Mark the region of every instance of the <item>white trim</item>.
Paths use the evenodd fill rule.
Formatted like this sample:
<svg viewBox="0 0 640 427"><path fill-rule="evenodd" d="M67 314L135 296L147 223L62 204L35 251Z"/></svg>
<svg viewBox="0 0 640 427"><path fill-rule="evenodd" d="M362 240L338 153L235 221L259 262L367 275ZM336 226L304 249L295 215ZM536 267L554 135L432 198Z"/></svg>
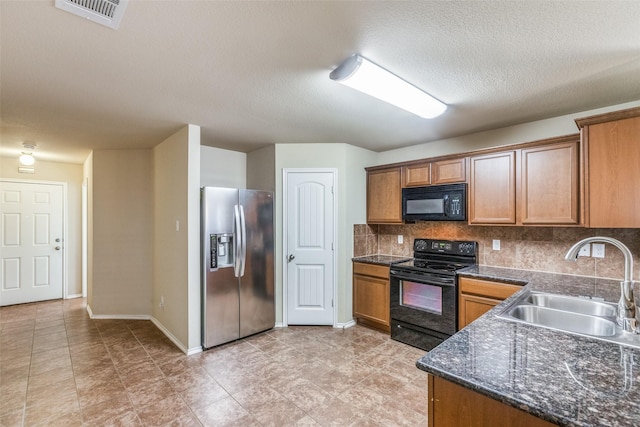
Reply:
<svg viewBox="0 0 640 427"><path fill-rule="evenodd" d="M277 322L276 324L275 322L274 328L283 328L288 327L281 322Z"/></svg>
<svg viewBox="0 0 640 427"><path fill-rule="evenodd" d="M87 309L90 319L94 320L149 320L180 350L188 356L202 352L203 350L201 346L197 346L192 348L187 348L156 318L150 315L138 315L114 314L94 315L89 304L87 304Z"/></svg>
<svg viewBox="0 0 640 427"><path fill-rule="evenodd" d="M88 176L83 181L81 189L81 267L81 289L82 297L87 297L88 277L88 190Z"/></svg>
<svg viewBox="0 0 640 427"><path fill-rule="evenodd" d="M150 316L151 322L170 340L184 353L189 356L195 354L202 352L202 346L197 346L192 348L188 348L183 345L159 320L152 316Z"/></svg>
<svg viewBox="0 0 640 427"><path fill-rule="evenodd" d="M67 299L81 298L84 296L81 294L69 294L68 296L67 294Z"/></svg>
<svg viewBox="0 0 640 427"><path fill-rule="evenodd" d="M351 320L351 321L344 323L337 323L332 327L337 328L344 329L348 328L353 327L356 325L356 321L355 320Z"/></svg>
<svg viewBox="0 0 640 427"><path fill-rule="evenodd" d="M63 208L62 217L62 249L62 299L69 299L68 290L68 258L67 254L68 230L68 183L61 181L28 180L26 179L6 178L0 178L0 182L12 182L24 184L53 185L62 187Z"/></svg>
<svg viewBox="0 0 640 427"><path fill-rule="evenodd" d="M93 320L151 320L151 315L135 314L91 314L90 317Z"/></svg>
<svg viewBox="0 0 640 427"><path fill-rule="evenodd" d="M283 283L282 288L282 327L288 327L287 314L288 310L287 299L287 287L288 283L287 276L287 245L288 239L287 235L288 231L286 227L287 221L287 173L332 173L333 197L333 296L333 324L335 328L338 323L337 317L339 305L337 283L338 285L338 255L339 247L337 238L338 222L338 168L282 168L282 189L283 193L282 202L282 239L283 243L282 248L283 252L282 257L282 261L283 265L282 270Z"/></svg>

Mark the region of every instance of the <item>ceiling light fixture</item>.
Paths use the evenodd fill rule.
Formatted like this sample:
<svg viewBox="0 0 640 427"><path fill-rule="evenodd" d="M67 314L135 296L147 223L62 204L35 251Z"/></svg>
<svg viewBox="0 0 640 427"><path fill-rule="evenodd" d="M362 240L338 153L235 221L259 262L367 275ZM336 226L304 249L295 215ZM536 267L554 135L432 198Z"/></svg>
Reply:
<svg viewBox="0 0 640 427"><path fill-rule="evenodd" d="M25 166L30 166L34 164L35 160L32 154L30 153L25 153L23 152L19 158L20 165L21 164Z"/></svg>
<svg viewBox="0 0 640 427"><path fill-rule="evenodd" d="M434 98L425 92L361 56L355 53L330 73L331 79L391 104L424 118L430 119L439 116L447 109L447 105Z"/></svg>
<svg viewBox="0 0 640 427"><path fill-rule="evenodd" d="M23 151L19 158L19 161L21 165L27 166L31 166L35 163L35 159L32 154L36 147L36 145L31 143L22 143L23 146L26 151Z"/></svg>

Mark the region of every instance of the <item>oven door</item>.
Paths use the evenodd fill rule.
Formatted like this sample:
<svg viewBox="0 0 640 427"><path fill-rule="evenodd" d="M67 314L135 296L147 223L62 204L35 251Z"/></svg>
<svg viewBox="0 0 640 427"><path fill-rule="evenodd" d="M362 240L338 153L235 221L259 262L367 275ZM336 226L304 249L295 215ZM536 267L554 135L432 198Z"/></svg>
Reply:
<svg viewBox="0 0 640 427"><path fill-rule="evenodd" d="M442 278L434 277L430 280L428 276L401 271L392 270L390 276L390 317L394 320L445 334L452 335L457 331L457 294L455 277Z"/></svg>

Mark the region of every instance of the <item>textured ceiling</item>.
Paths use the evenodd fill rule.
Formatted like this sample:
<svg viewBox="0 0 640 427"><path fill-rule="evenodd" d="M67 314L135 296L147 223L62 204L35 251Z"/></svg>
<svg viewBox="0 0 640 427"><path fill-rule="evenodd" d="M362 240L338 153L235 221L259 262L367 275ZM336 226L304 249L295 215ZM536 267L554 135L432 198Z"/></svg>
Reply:
<svg viewBox="0 0 640 427"><path fill-rule="evenodd" d="M119 30L113 30L55 8L54 0L0 1L0 74L1 148L4 155L17 156L23 141L36 142L38 157L56 161L83 162L91 149L152 147L188 123L202 126L202 144L247 152L272 143L346 143L381 151L640 99L640 1L258 1L177 1L130 0ZM381 65L451 106L441 117L427 121L330 81L327 74L344 59L355 51Z"/></svg>

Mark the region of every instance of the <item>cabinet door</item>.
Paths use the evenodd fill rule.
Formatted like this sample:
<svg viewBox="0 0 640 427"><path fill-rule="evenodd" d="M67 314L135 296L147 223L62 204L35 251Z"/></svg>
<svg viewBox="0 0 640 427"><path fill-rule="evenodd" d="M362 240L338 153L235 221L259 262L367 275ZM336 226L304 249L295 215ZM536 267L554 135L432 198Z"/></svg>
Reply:
<svg viewBox="0 0 640 427"><path fill-rule="evenodd" d="M502 300L470 295L460 294L459 299L459 328L461 329L475 320L501 302Z"/></svg>
<svg viewBox="0 0 640 427"><path fill-rule="evenodd" d="M428 427L483 427L487 426L496 427L551 427L555 425L514 407L510 406L471 390L438 377L429 374L428 379Z"/></svg>
<svg viewBox="0 0 640 427"><path fill-rule="evenodd" d="M488 311L496 305L516 292L523 288L518 285L495 282L484 280L465 277L460 277L459 282L459 316L458 320L460 329L472 322Z"/></svg>
<svg viewBox="0 0 640 427"><path fill-rule="evenodd" d="M640 228L640 116L621 120L591 125L584 129L587 141L588 169L588 211L590 227L615 228Z"/></svg>
<svg viewBox="0 0 640 427"><path fill-rule="evenodd" d="M375 323L371 326L376 326L384 330L389 331L390 324L389 287L389 280L355 274L353 278L354 317Z"/></svg>
<svg viewBox="0 0 640 427"><path fill-rule="evenodd" d="M521 212L522 224L578 224L578 182L579 178L578 147L578 141L573 143L554 144L531 148L522 150L521 158L522 168L521 172L522 188L522 195Z"/></svg>
<svg viewBox="0 0 640 427"><path fill-rule="evenodd" d="M446 160L434 162L432 165L432 184L442 184L466 182L466 158L461 158L459 159Z"/></svg>
<svg viewBox="0 0 640 427"><path fill-rule="evenodd" d="M380 223L402 223L401 196L401 167L367 172L367 223L375 224Z"/></svg>
<svg viewBox="0 0 640 427"><path fill-rule="evenodd" d="M423 186L431 184L431 163L425 162L427 163L422 163L403 167L403 171L404 177L403 187Z"/></svg>
<svg viewBox="0 0 640 427"><path fill-rule="evenodd" d="M469 224L516 224L516 182L515 165L516 151L507 151L472 157L470 163L469 220Z"/></svg>

